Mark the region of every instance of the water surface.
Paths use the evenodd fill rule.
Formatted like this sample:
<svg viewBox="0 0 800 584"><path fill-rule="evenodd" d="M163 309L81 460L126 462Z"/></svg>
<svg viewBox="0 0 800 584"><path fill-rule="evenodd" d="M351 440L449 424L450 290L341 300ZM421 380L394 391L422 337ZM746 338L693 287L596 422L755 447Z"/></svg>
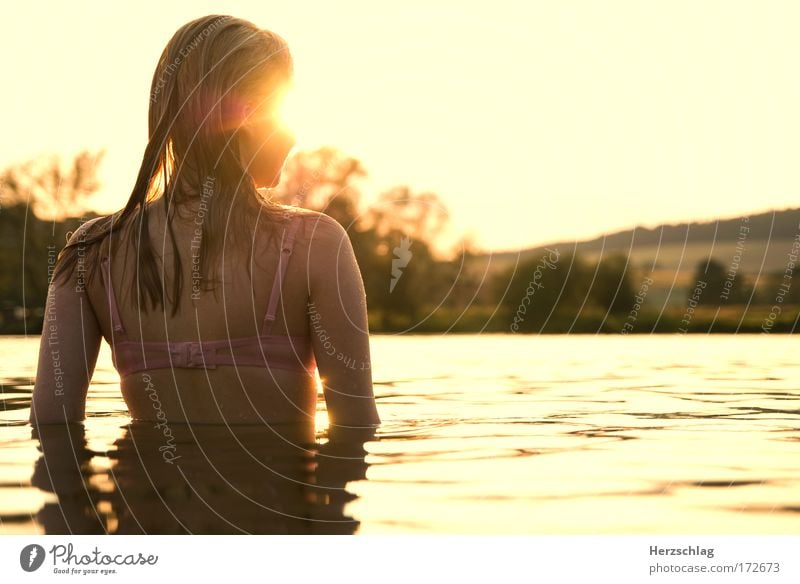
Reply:
<svg viewBox="0 0 800 584"><path fill-rule="evenodd" d="M38 339L0 338L0 425L0 533L598 533L701 533L800 534L800 370L794 338L779 335L643 336L402 335L372 337L375 391L384 424L374 436L329 436L322 394L316 427L174 428L174 441L165 444L164 435L148 425L130 424L106 346L102 351L88 399L86 424L33 433L27 422ZM166 451L181 457L169 463Z"/></svg>

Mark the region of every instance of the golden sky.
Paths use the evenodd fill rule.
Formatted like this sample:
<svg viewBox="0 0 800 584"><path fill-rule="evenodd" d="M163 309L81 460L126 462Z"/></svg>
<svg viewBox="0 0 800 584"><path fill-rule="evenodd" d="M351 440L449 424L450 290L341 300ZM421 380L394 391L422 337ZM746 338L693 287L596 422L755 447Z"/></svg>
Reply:
<svg viewBox="0 0 800 584"><path fill-rule="evenodd" d="M15 4L6 8L0 44L3 73L0 167L51 151L67 156L81 148L108 149L100 175L104 185L96 203L103 211L121 207L129 195L145 144L149 87L156 61L167 40L180 25L203 14L222 13L246 18L287 38L295 58L296 84L292 107L300 146L335 145L363 161L370 174L369 192L399 184L436 192L448 206L455 230L471 233L484 249L509 249L558 240L580 239L631 226L721 217L800 204L800 1L681 1L440 2L420 1L393 3L341 0L336 2L171 2L143 0L118 7L109 2Z"/></svg>

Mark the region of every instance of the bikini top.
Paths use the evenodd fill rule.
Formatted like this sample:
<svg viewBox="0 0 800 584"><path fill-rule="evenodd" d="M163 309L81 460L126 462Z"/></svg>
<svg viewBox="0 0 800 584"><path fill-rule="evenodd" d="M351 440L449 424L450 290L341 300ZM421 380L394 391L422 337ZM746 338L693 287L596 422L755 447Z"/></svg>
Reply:
<svg viewBox="0 0 800 584"><path fill-rule="evenodd" d="M147 370L170 368L192 368L213 369L221 365L252 366L293 371L301 373L313 374L316 366L309 336L278 336L269 334L276 317L277 306L298 227L303 219L299 215L294 217L283 233L279 261L266 313L259 336L203 341L144 341L128 339L120 314L112 283L108 255L101 260L102 276L108 298L112 327L112 355L115 368L122 376Z"/></svg>

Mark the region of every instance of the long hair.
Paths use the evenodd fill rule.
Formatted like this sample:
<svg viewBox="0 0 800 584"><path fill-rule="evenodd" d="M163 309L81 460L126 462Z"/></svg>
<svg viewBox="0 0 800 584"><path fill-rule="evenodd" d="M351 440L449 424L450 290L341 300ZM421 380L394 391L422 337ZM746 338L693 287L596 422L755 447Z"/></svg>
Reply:
<svg viewBox="0 0 800 584"><path fill-rule="evenodd" d="M78 240L67 245L59 256L56 276L72 274L80 256L88 261L93 273L107 241L107 253L114 253L113 237L123 231L132 237L137 254L137 286L139 303L145 309L172 306L172 315L177 314L183 284L181 264L172 224L176 212L186 201L199 200L202 217L199 240L199 265L206 289L214 288L216 264L227 236L241 243L249 240L260 214L277 219L281 214L278 206L262 199L251 176L240 159L236 131L243 118L244 104L252 99L264 103L274 98L293 75L293 63L286 41L275 33L259 28L251 22L229 16L209 15L192 21L178 29L162 53L152 80L149 110L149 138L135 184L125 207L119 212L96 222ZM148 229L150 203L163 196L167 230L175 258L175 270L169 287L162 281Z"/></svg>

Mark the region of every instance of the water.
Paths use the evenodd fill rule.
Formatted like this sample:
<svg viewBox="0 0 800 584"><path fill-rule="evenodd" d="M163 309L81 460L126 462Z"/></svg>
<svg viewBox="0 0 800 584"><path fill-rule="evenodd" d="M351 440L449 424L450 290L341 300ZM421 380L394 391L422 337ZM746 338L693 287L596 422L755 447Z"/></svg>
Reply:
<svg viewBox="0 0 800 584"><path fill-rule="evenodd" d="M574 336L450 335L446 336L376 336L372 340L376 397L384 423L375 436L328 436L322 395L316 428L175 428L173 464L165 462L164 436L148 426L130 426L106 348L102 352L88 402L86 427L55 428L35 438L26 424L38 339L0 338L3 383L0 436L0 533L434 533L705 533L800 534L800 370L794 338L783 336Z"/></svg>

